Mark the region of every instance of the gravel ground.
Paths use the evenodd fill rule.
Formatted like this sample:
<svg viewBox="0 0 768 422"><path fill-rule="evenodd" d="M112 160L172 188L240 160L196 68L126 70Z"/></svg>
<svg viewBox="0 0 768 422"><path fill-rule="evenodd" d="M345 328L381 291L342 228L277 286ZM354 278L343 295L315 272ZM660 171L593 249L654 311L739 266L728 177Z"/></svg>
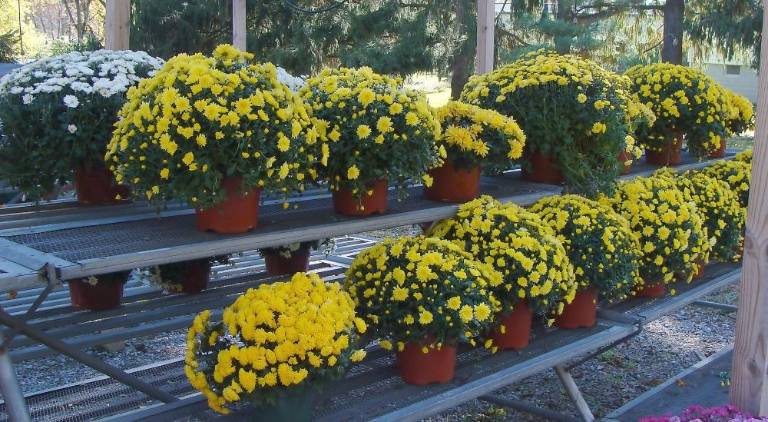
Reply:
<svg viewBox="0 0 768 422"><path fill-rule="evenodd" d="M690 306L647 325L643 333L623 344L588 361L574 370L573 375L596 417L602 416L702 359L718 351L733 342L735 313ZM100 357L121 368L131 368L183 356L185 332L180 330L160 335L129 340L121 351L111 352L100 347L91 350ZM98 376L96 372L65 357L56 356L22 363L17 366L17 374L25 394ZM548 371L498 391L499 395L528 401L543 407L577 416L572 406L553 371ZM539 417L502 409L474 400L428 420L435 421L490 420L541 421ZM707 300L736 304L738 297L737 286L732 286L712 295ZM396 235L420 234L419 228L408 226L393 230L364 233L369 237L380 238Z"/></svg>

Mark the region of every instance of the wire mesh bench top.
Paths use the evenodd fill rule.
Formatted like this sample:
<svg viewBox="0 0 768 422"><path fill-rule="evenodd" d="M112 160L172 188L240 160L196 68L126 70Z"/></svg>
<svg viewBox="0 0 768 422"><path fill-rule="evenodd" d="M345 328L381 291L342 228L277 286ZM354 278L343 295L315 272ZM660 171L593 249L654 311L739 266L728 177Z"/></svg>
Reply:
<svg viewBox="0 0 768 422"><path fill-rule="evenodd" d="M270 247L436 220L453 216L458 206L426 200L422 196L420 186L410 188L409 197L401 202L391 197L387 213L363 218L345 217L333 213L330 197L325 193L297 199L299 209L283 210L280 203L267 204L261 209L260 226L250 232L237 235L223 235L200 232L195 229L193 211L179 206L161 217L153 210L139 204L84 209L79 206L42 211L49 216L40 217L34 212L0 214L0 240L9 252L21 253L32 251L40 254L39 259L53 261L62 279L71 279L131 269L136 267L182 261L258 248ZM497 177L484 177L481 183L481 192L493 196L502 201L527 205L543 197L560 193L561 187L527 182L520 179L519 170ZM25 285L33 286L41 267L29 266L24 278ZM649 174L656 168L639 163L628 178ZM687 156L685 163L677 168L682 170L704 166L712 162L696 163ZM13 289L4 283L0 272L0 292ZM120 214L119 210L129 210L127 214Z"/></svg>

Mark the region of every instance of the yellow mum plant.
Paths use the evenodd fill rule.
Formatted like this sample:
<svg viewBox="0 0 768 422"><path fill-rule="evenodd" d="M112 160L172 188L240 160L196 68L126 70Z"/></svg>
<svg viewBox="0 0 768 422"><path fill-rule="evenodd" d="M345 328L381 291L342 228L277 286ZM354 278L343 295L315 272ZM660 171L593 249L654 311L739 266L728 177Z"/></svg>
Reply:
<svg viewBox="0 0 768 422"><path fill-rule="evenodd" d="M523 164L530 167L534 154L540 154L552 160L572 189L585 193L593 193L611 188L620 170L618 159L620 153L628 149L627 140L631 136L633 121L643 117L642 110L627 89L629 82L622 77L606 70L593 62L574 55L561 55L551 52L539 51L486 74L473 76L463 90L461 100L514 118L527 136L526 151L523 155Z"/></svg>
<svg viewBox="0 0 768 422"><path fill-rule="evenodd" d="M609 205L628 221L630 229L638 239L641 255L639 266L640 275L646 285L672 282L676 273L693 274L697 268L697 260L707 260L710 247L704 223L694 203L688 200L672 179L665 176L653 176L638 179L620 184L613 197L602 197L601 202Z"/></svg>
<svg viewBox="0 0 768 422"><path fill-rule="evenodd" d="M632 89L643 103L653 111L656 117L655 121L642 124L638 127L638 138L648 150L661 151L666 147L675 143L677 134L684 134L687 140L688 149L694 156L703 157L719 148L722 139L726 134L730 116L730 98L725 95L723 89L713 80L700 71L684 66L666 63L633 66L625 73L632 83Z"/></svg>
<svg viewBox="0 0 768 422"><path fill-rule="evenodd" d="M745 224L745 211L741 206L738 195L726 182L715 179L701 172L687 172L677 177L678 186L687 194L696 205L702 217L712 244L712 257L722 262L737 261L740 257L739 251L743 241L742 236Z"/></svg>
<svg viewBox="0 0 768 422"><path fill-rule="evenodd" d="M454 345L460 341L467 341L474 345L475 339L487 330L499 305L491 292L500 282L500 275L489 267L474 261L471 255L449 242L439 239L419 237L403 237L395 239L388 239L364 251L357 256L347 272L345 286L357 304L358 313L381 340L382 347L390 350L394 344L400 352L408 342L422 343L426 340L433 342L439 349L443 344Z"/></svg>
<svg viewBox="0 0 768 422"><path fill-rule="evenodd" d="M520 128L513 119L494 111L456 101L451 101L437 109L437 116L442 128L442 133L437 142L447 150L447 159L454 167L468 169L481 165L493 172L499 172L509 169L513 161L520 158L525 144L525 136Z"/></svg>
<svg viewBox="0 0 768 422"><path fill-rule="evenodd" d="M271 64L253 63L253 54L241 52L227 44L216 48L212 57L182 54L170 59L155 75L142 81L128 92L128 101L122 109L105 159L119 179L133 185L135 194L153 201L173 198L182 200L198 208L208 208L224 200L226 194L221 185L225 178L242 178L242 190L254 188L285 194L291 191L302 191L305 182L316 177L315 165L321 158L319 143L321 136L313 127L310 111L299 98L277 79L276 67Z"/></svg>
<svg viewBox="0 0 768 422"><path fill-rule="evenodd" d="M322 145L324 166L320 170L320 176L329 181L331 190L349 189L357 199L371 189L374 181L385 180L401 188L405 188L407 181L414 179L419 180L426 175L427 170L440 164L440 152L435 143L439 130L439 126L423 95L403 88L400 80L377 74L367 67L358 68L324 69L319 75L308 79L300 94L317 116L327 122L327 140Z"/></svg>
<svg viewBox="0 0 768 422"><path fill-rule="evenodd" d="M210 311L204 311L196 316L188 333L185 363L185 372L192 386L203 393L212 409L226 415L230 410L248 406L269 406L293 390L316 387L323 382L341 377L351 362L361 361L366 353L356 347L358 336L366 331L366 323L355 315L354 302L338 283L326 283L316 274L297 273L288 281L262 285L254 289L250 289L224 310L222 322L212 322Z"/></svg>
<svg viewBox="0 0 768 422"><path fill-rule="evenodd" d="M740 134L749 129L754 129L755 122L754 109L753 105L749 99L734 92L723 88L726 97L730 106L730 110L727 128L730 134Z"/></svg>
<svg viewBox="0 0 768 422"><path fill-rule="evenodd" d="M629 297L639 279L638 265L641 254L639 245L631 230L627 221L608 206L577 195L564 195L543 198L531 206L530 210L538 214L544 222L551 226L564 247L574 268L575 276L580 289L595 288L605 298L612 300L623 300Z"/></svg>
<svg viewBox="0 0 768 422"><path fill-rule="evenodd" d="M742 159L750 158L748 162L739 160L727 160L715 162L701 170L702 173L714 179L726 182L732 190L738 194L740 205L745 211L748 204L751 179L751 172L752 168L751 161L751 153L748 157L744 155Z"/></svg>
<svg viewBox="0 0 768 422"><path fill-rule="evenodd" d="M745 150L736 154L735 158L738 162L739 161L747 163L751 165L752 159L752 149L748 149L750 150Z"/></svg>
<svg viewBox="0 0 768 422"><path fill-rule="evenodd" d="M574 298L578 288L573 269L563 246L549 226L542 222L539 216L514 204L501 205L490 197L484 196L459 207L459 212L455 218L442 221L431 228L428 235L447 239L469 252L479 261L490 265L503 275L503 283L493 288L494 294L502 304L502 313L509 313L519 301L526 300L532 309L541 314L560 314L565 304L570 303Z"/></svg>

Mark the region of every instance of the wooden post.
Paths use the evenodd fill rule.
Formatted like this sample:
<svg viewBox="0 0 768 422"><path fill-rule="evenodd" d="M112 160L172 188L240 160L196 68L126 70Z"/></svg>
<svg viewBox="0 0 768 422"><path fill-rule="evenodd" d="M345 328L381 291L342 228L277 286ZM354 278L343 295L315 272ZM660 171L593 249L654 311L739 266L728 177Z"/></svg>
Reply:
<svg viewBox="0 0 768 422"><path fill-rule="evenodd" d="M731 402L743 410L754 415L768 416L768 71L763 70L759 75L757 119L752 166L752 178L747 218L747 223L740 295L732 369ZM763 37L761 43L761 63L768 63L768 37ZM768 13L763 13L763 30L768 32ZM768 10L768 0L763 0L764 10Z"/></svg>
<svg viewBox="0 0 768 422"><path fill-rule="evenodd" d="M493 70L494 62L494 43L495 21L495 0L477 0L477 27L476 68L476 73L480 74L489 72Z"/></svg>
<svg viewBox="0 0 768 422"><path fill-rule="evenodd" d="M232 18L233 40L233 46L245 52L247 48L246 17L246 0L233 0L232 7Z"/></svg>
<svg viewBox="0 0 768 422"><path fill-rule="evenodd" d="M105 33L105 48L111 50L125 50L129 49L130 26L129 27L130 17L130 11L131 7L130 0L106 0Z"/></svg>

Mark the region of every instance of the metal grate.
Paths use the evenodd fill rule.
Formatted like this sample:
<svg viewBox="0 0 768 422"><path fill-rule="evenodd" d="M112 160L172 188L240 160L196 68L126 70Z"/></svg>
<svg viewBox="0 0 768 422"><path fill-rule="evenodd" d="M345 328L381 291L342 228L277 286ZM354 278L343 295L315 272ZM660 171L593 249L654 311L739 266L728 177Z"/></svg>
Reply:
<svg viewBox="0 0 768 422"><path fill-rule="evenodd" d="M351 221L349 217L335 215L329 208L327 198L303 202L300 209L287 211L277 210L271 206L260 215L260 226L249 233L234 235L224 235L200 232L194 229L194 215L171 216L166 218L123 222L11 236L6 239L72 262L195 244L273 233L289 230L294 231L307 227ZM498 197L508 197L548 191L555 188L520 181L515 178L506 176L493 183L483 183L483 192ZM393 215L441 207L446 205L421 198L420 188L414 189L412 198L406 201L390 201L388 215Z"/></svg>

